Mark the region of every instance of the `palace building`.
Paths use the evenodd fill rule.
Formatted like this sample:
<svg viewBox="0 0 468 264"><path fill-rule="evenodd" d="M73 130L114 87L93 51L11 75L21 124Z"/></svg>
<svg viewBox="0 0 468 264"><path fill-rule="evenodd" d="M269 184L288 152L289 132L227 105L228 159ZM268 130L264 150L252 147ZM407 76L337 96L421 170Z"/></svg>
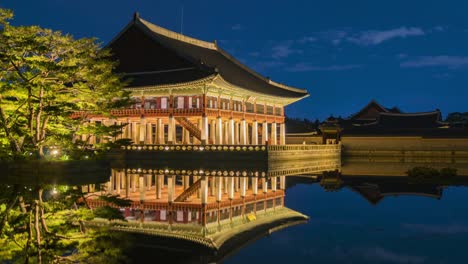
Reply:
<svg viewBox="0 0 468 264"><path fill-rule="evenodd" d="M136 12L132 20L107 46L112 52L115 60L119 62L116 72L123 74L129 83L127 89L131 91L133 103L132 108L115 110L112 119L97 116L91 117L90 122L100 122L105 125L115 124L126 125L120 138L130 138L134 144L206 144L229 145L258 145L262 144L277 145L285 145L284 107L309 95L307 91L275 82L260 75L238 61L219 47L216 42L207 42L186 36L155 25L141 18ZM96 143L96 138L92 137L90 144Z"/></svg>

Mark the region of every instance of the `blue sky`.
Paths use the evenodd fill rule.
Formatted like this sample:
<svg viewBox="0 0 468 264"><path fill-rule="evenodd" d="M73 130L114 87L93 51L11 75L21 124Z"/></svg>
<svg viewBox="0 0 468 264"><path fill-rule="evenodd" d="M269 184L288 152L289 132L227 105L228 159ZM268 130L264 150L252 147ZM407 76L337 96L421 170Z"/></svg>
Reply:
<svg viewBox="0 0 468 264"><path fill-rule="evenodd" d="M438 108L445 114L456 111L468 111L468 1L463 0L431 1L408 1L394 0L390 1L360 0L295 1L195 0L154 1L94 0L67 1L63 0L17 0L1 2L0 6L13 9L16 16L13 25L30 25L35 24L69 33L77 37L96 37L105 43L121 30L130 20L134 11L138 11L144 19L175 31L181 32L181 10L184 5L183 34L209 41L217 40L220 46L250 67L273 80L293 86L307 89L312 96L288 107L287 116L313 119L318 118L323 119L331 115L347 117L358 110L373 99L388 107L397 106L406 112L430 111Z"/></svg>

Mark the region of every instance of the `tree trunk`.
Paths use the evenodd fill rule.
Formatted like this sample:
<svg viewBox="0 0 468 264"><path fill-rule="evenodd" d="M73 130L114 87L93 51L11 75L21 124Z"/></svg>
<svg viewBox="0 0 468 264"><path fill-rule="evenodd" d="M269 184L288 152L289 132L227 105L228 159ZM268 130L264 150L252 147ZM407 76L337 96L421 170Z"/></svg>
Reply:
<svg viewBox="0 0 468 264"><path fill-rule="evenodd" d="M39 221L39 201L35 201L35 210L34 214L35 218L34 223L34 227L36 234L36 239L38 254L38 263L42 263L41 248L41 233Z"/></svg>
<svg viewBox="0 0 468 264"><path fill-rule="evenodd" d="M41 225L45 232L48 233L49 233L48 226L47 228L47 223L46 223L44 215L45 215L44 210L44 206L42 197L43 191L42 187L39 187L38 193L39 199L40 215Z"/></svg>

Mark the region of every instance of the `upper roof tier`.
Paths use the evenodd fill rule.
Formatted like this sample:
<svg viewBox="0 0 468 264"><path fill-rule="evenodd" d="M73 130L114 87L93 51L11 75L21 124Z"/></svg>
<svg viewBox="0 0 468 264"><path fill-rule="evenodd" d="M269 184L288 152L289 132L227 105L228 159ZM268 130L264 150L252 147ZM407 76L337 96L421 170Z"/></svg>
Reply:
<svg viewBox="0 0 468 264"><path fill-rule="evenodd" d="M309 95L307 91L274 82L260 75L238 61L218 47L216 43L207 42L186 36L155 25L139 17L137 12L132 21L106 46L112 50L114 58L119 61L117 72L122 73L130 78L130 87L156 86L188 82L219 74L225 80L233 85L259 93L274 96L292 98L301 98Z"/></svg>

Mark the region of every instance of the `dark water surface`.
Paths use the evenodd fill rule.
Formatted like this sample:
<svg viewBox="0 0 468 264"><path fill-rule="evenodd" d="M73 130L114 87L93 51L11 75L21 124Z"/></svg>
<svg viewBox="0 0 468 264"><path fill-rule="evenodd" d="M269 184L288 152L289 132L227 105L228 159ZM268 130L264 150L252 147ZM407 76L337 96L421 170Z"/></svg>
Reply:
<svg viewBox="0 0 468 264"><path fill-rule="evenodd" d="M327 192L317 182L309 184L299 184L287 189L285 202L287 207L308 215L310 219L308 223L287 228L260 239L242 249L223 263L465 263L468 256L468 187L440 187L441 196L421 196L423 193L401 194L386 196L375 205L347 185L337 191ZM375 181L371 178L367 178L367 185L375 189ZM407 185L403 183L403 189L407 190ZM417 185L411 184L412 189ZM377 183L382 182L377 178Z"/></svg>

